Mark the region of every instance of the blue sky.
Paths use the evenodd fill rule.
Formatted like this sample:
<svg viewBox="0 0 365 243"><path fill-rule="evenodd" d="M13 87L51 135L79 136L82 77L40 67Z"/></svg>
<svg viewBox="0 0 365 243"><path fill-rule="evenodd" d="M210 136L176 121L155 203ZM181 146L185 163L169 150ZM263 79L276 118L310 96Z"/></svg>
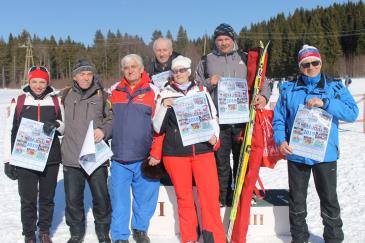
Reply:
<svg viewBox="0 0 365 243"><path fill-rule="evenodd" d="M286 14L293 13L296 8L302 7L306 9L310 9L320 6L328 6L336 2L338 3L347 2L347 0L273 0L249 1L245 0L221 1L186 0L182 1L166 0L87 0L35 0L31 1L19 0L6 0L1 2L0 25L0 36L7 40L9 33L18 34L24 29L41 37L49 37L53 35L57 38L64 38L69 35L74 40L89 44L93 43L95 31L99 29L105 34L109 29L114 32L118 29L122 32L141 36L146 42L150 42L153 30L160 29L164 35L169 29L175 37L180 24L187 30L189 38L197 38L205 33L212 34L216 26L223 22L231 24L237 32L243 27L273 17L282 12Z"/></svg>

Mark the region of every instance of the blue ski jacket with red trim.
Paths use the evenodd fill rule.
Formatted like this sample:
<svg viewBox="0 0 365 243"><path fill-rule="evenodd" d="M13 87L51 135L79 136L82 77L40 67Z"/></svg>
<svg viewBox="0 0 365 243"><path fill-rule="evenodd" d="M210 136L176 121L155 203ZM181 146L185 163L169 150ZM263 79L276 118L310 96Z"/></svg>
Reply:
<svg viewBox="0 0 365 243"><path fill-rule="evenodd" d="M333 116L331 128L329 135L327 148L325 152L325 156L323 161L317 161L293 154L291 155L287 155L287 159L293 161L310 165L316 164L322 162L332 162L337 160L340 154L339 147L338 125L340 120L348 122L352 122L356 120L359 112L358 108L354 99L346 87L342 83L342 81L331 78L322 73L321 78L318 83L306 84L301 76L296 80L282 84L280 88L280 95L275 107L273 120L274 142L279 146L286 140L289 144L290 134L293 126L296 113L300 104L306 104L308 100L314 97L317 97L325 101L325 106L321 107Z"/></svg>
<svg viewBox="0 0 365 243"><path fill-rule="evenodd" d="M112 138L111 148L114 154L111 159L121 162L127 162L141 160L148 158L152 142L153 136L152 118L154 114L158 92L157 87L150 83L148 75L144 72L141 77L141 81L132 89L129 84L125 79L122 79L117 87L112 91L111 100L113 109Z"/></svg>

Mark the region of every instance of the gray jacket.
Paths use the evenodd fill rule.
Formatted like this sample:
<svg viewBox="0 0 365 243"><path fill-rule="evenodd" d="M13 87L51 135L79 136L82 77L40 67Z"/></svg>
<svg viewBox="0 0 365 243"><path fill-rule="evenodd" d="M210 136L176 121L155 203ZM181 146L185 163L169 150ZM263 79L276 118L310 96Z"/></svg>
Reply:
<svg viewBox="0 0 365 243"><path fill-rule="evenodd" d="M227 77L246 78L247 72L246 60L243 60L237 49L236 44L234 49L231 53L225 54L220 53L216 50L210 53L204 58L200 61L197 67L196 72L195 80L200 83L204 85L210 92L215 105L217 106L218 102L217 98L217 90L216 86L212 86L210 82L210 78L214 75L219 75L222 77ZM262 90L259 94L264 95L268 102L271 92L269 85L269 80L265 79Z"/></svg>
<svg viewBox="0 0 365 243"><path fill-rule="evenodd" d="M110 103L106 98L107 97L98 81L94 78L92 86L86 90L81 90L74 80L72 88L61 91L60 95L64 97L65 117L64 121L65 125L64 137L62 143L61 148L63 165L74 167L80 167L79 162L79 156L90 121L93 120L94 125L94 129L99 128L104 132L104 140L108 140L111 136L112 132L112 113Z"/></svg>

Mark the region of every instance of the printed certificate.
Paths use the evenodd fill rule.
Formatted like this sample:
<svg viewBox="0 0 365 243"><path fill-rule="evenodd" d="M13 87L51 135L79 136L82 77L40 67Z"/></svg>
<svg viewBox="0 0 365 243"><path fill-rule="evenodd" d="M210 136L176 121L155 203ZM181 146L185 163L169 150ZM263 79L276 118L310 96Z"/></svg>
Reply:
<svg viewBox="0 0 365 243"><path fill-rule="evenodd" d="M184 146L186 146L197 143L201 142L205 142L209 140L214 133L214 130L212 124L213 120L211 115L207 98L204 92L198 92L197 94L181 97L174 100L173 108L175 112L178 123L180 133L182 138L182 142Z"/></svg>
<svg viewBox="0 0 365 243"><path fill-rule="evenodd" d="M55 132L55 128L49 136L43 132L43 125L44 123L25 118L22 118L15 141L10 161L10 164L24 168L39 171L43 171L46 165L50 150L53 140Z"/></svg>
<svg viewBox="0 0 365 243"><path fill-rule="evenodd" d="M172 75L171 71L166 71L161 73L153 75L151 78L152 80L154 85L157 86L160 90L163 89L164 85L168 82L169 79Z"/></svg>
<svg viewBox="0 0 365 243"><path fill-rule="evenodd" d="M328 142L329 134L331 129L332 119L332 115L322 109L316 107L311 109L307 108L303 105L300 105L296 115L291 133L289 146L293 148L293 153L297 155L318 161L323 163Z"/></svg>
<svg viewBox="0 0 365 243"><path fill-rule="evenodd" d="M247 81L239 78L222 77L218 82L218 104L219 124L231 124L244 123L249 121L249 113L248 90Z"/></svg>

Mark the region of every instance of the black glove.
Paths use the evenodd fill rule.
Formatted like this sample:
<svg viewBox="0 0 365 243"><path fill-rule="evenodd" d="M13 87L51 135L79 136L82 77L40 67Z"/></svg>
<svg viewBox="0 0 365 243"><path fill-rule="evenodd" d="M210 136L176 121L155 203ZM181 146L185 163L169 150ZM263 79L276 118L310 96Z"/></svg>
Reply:
<svg viewBox="0 0 365 243"><path fill-rule="evenodd" d="M43 128L44 133L47 133L45 134L50 135L53 129L57 128L61 125L56 121L48 121L44 123Z"/></svg>
<svg viewBox="0 0 365 243"><path fill-rule="evenodd" d="M5 173L10 179L15 180L17 179L17 174L16 167L14 165L10 165L10 163L8 162L4 164L4 171Z"/></svg>

